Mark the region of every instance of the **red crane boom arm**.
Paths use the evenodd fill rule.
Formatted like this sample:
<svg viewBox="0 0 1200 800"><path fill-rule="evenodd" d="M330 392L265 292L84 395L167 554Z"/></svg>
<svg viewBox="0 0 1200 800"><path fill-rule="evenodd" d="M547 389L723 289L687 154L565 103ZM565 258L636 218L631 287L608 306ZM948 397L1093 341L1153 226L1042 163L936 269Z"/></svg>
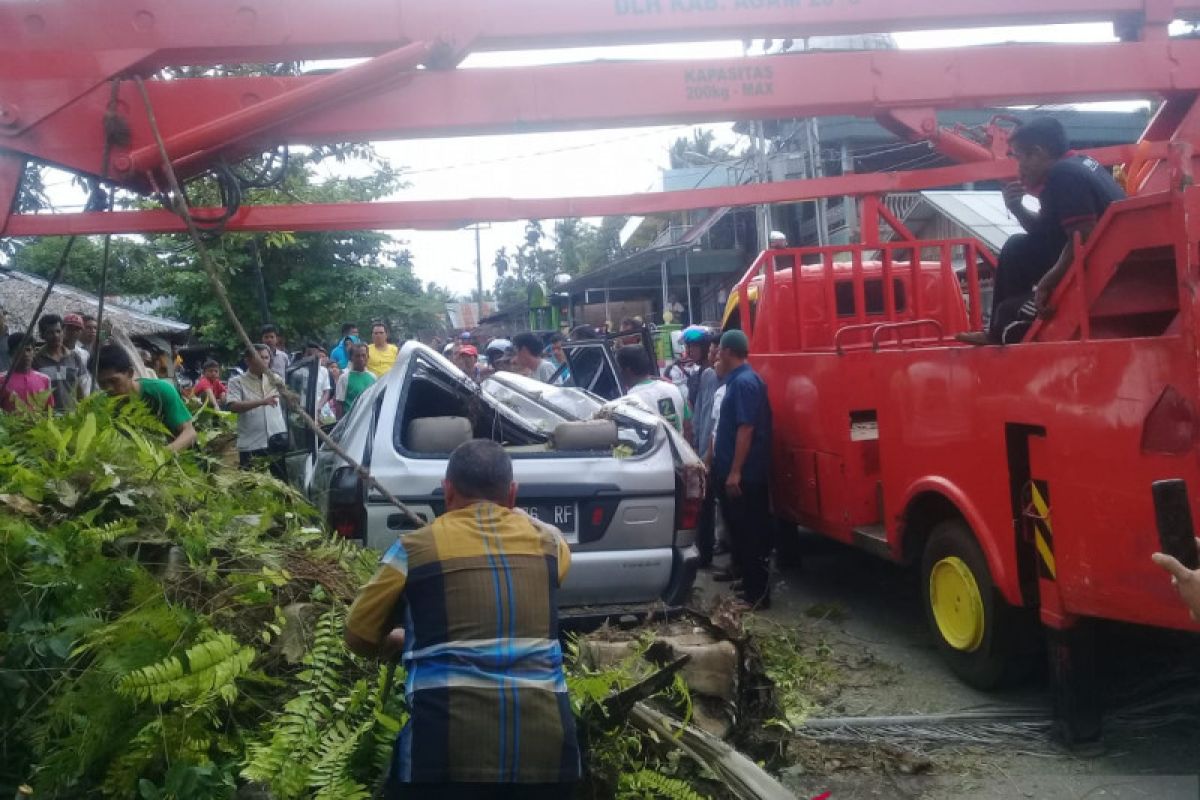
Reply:
<svg viewBox="0 0 1200 800"><path fill-rule="evenodd" d="M1200 40L1178 40L1166 44L1153 42L1077 45L1022 45L954 50L811 53L766 58L726 59L698 62L610 62L525 68L418 72L381 91L311 111L285 125L246 131L255 137L224 154L232 161L283 142L301 144L559 130L593 127L804 117L837 114L870 116L889 108L987 107L1009 104L1140 98L1200 91ZM148 88L166 140L202 130L218 119L305 92L322 78L254 78L149 81ZM108 86L101 86L29 134L8 142L29 156L85 174L99 175L104 144L95 127L109 99ZM157 155L135 87L125 84L120 95L132 133L132 149L157 164ZM207 158L228 144L219 140L207 152L202 146L177 154L176 166L185 177L204 170ZM146 189L144 175L125 171L134 166L128 150L114 153L114 177L131 188Z"/></svg>
<svg viewBox="0 0 1200 800"><path fill-rule="evenodd" d="M285 79L238 78L148 82L171 158L185 177L204 171L215 158L237 159L281 142L306 143L674 122L896 112L891 119L902 128L934 121L933 107L1162 95L1191 100L1200 89L1200 42L1165 40L1172 18L1200 14L1200 0L906 0L538 0L343 0L335 6L284 0L11 0L0 8L0 146L0 224L8 217L22 162L29 157L95 176L102 172L101 120L108 104L108 81L173 65L218 64L355 56L374 58L334 75ZM694 63L608 63L509 70L447 70L471 50L873 32L878 30L1113 20L1126 44L1070 47L1052 46L966 50L832 53ZM115 110L131 127L131 146L113 149L111 180L139 192L151 188L160 165L138 97L126 83ZM961 157L986 157L988 150L967 146L944 149ZM41 225L12 219L8 233ZM1176 133L1176 126L1159 125L1160 141ZM419 60L438 69L414 70Z"/></svg>

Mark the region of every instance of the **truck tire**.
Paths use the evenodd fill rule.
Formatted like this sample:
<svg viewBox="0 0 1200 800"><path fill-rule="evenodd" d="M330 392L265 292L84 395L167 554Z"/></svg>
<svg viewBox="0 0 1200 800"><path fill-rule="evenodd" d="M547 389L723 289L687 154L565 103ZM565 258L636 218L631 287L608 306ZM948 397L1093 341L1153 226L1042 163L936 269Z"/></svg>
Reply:
<svg viewBox="0 0 1200 800"><path fill-rule="evenodd" d="M1025 644L1024 614L1007 603L995 587L984 555L965 520L952 519L935 526L924 551L921 564L922 598L927 621L942 657L960 680L977 689L990 691L1023 677L1031 663Z"/></svg>

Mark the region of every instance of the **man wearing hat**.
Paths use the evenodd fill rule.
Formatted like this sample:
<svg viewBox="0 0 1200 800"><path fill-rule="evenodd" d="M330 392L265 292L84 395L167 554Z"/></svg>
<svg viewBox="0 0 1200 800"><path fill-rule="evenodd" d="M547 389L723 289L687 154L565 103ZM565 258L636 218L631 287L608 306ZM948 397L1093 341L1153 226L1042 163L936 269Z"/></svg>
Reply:
<svg viewBox="0 0 1200 800"><path fill-rule="evenodd" d="M718 353L725 390L715 434L711 479L716 490L729 535L735 569L742 577L741 599L758 608L769 608L769 563L772 535L768 490L772 420L765 381L748 365L749 346L747 336L741 330L729 330L721 336Z"/></svg>
<svg viewBox="0 0 1200 800"><path fill-rule="evenodd" d="M91 376L88 368L90 353L81 342L81 335L84 329L84 320L81 314L70 313L63 316L64 347L76 353L83 365L84 370L80 378L80 383L84 395L89 395L91 391Z"/></svg>
<svg viewBox="0 0 1200 800"><path fill-rule="evenodd" d="M478 365L478 349L474 346L469 344L465 344L458 347L453 358L454 363L469 377L478 382L480 379Z"/></svg>

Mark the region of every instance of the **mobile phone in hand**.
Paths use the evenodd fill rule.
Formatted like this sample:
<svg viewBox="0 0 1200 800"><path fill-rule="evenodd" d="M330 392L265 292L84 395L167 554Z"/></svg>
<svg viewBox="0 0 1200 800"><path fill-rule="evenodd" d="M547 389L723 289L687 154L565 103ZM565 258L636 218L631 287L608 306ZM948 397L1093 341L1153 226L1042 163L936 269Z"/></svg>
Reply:
<svg viewBox="0 0 1200 800"><path fill-rule="evenodd" d="M1175 558L1188 569L1193 570L1200 569L1200 550L1198 550L1192 520L1186 482L1180 479L1171 479L1153 482L1152 488L1158 531L1162 552Z"/></svg>

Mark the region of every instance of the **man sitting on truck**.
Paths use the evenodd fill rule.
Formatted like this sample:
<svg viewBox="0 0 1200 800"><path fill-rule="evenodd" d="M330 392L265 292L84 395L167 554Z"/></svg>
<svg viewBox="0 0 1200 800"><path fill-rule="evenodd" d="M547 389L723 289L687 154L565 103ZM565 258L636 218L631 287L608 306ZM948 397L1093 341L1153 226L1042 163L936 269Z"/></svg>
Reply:
<svg viewBox="0 0 1200 800"><path fill-rule="evenodd" d="M1070 151L1066 131L1058 120L1042 116L1018 127L1010 137L1010 155L1018 162L1020 181L1004 187L1005 204L1027 233L1011 236L1000 252L994 287L991 317L987 332L960 333L957 340L972 344L999 344L1019 342L1036 315L1050 316L1049 298L1075 258L1074 238L1077 233L1085 242L1110 204L1126 195L1109 173L1094 159ZM1039 198L1040 210L1035 214L1023 205L1026 192Z"/></svg>

